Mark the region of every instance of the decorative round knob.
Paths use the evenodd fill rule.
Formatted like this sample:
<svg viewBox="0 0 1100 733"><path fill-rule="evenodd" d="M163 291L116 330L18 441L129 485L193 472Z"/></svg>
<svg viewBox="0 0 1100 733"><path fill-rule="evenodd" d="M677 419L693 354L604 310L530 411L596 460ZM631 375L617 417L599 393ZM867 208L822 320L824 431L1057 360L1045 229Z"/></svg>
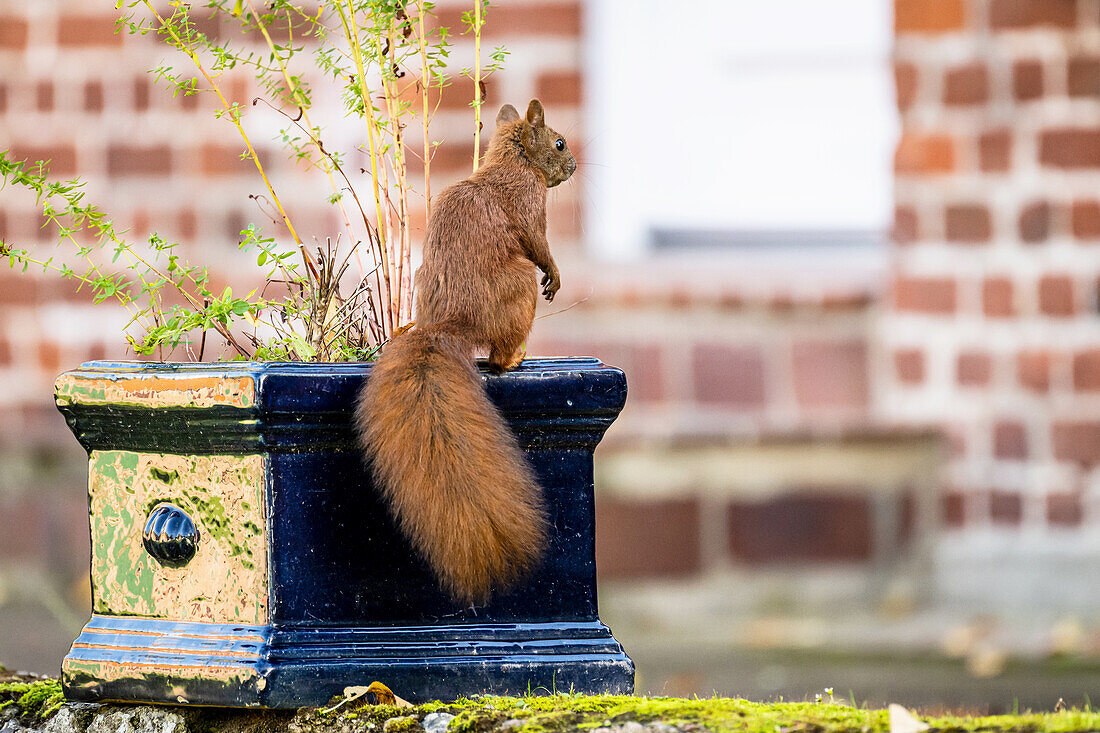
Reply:
<svg viewBox="0 0 1100 733"><path fill-rule="evenodd" d="M192 559L196 552L200 537L198 529L192 519L180 508L169 503L162 503L155 507L149 514L142 533L143 544L147 552L161 564L171 567L180 567Z"/></svg>

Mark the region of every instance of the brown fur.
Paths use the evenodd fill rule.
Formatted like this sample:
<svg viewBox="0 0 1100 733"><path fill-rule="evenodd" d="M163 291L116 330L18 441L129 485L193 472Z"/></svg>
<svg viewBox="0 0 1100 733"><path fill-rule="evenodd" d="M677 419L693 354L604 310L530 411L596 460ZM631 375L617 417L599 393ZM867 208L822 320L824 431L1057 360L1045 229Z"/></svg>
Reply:
<svg viewBox="0 0 1100 733"><path fill-rule="evenodd" d="M418 328L395 337L383 351L360 398L357 415L363 446L372 460L375 479L403 532L432 568L442 586L459 602L484 603L494 590L512 585L540 559L546 540L546 520L540 488L505 422L486 396L472 358L476 348L488 349L490 369L499 373L518 366L523 356L522 346L531 330L539 288L535 267L543 270L542 293L550 301L560 286L560 277L546 241L546 189L567 179L577 167L559 134L544 125L542 105L533 99L523 120L510 104L501 109L483 166L471 177L451 187L434 199L426 236L423 263L416 273Z"/></svg>

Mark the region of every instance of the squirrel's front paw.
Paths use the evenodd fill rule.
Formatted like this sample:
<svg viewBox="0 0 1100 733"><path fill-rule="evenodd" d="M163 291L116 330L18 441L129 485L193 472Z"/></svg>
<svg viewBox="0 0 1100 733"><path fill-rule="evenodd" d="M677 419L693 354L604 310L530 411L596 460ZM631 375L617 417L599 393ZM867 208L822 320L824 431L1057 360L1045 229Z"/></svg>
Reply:
<svg viewBox="0 0 1100 733"><path fill-rule="evenodd" d="M556 293L561 287L560 275L556 269L551 272L544 275L541 282L543 288L542 293L548 302L552 301Z"/></svg>

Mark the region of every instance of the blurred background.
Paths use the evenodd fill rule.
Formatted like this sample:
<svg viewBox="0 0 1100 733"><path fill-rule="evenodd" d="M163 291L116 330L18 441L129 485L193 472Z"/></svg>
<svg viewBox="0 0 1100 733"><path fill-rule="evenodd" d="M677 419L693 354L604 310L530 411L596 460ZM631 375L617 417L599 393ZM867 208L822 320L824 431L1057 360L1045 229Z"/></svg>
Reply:
<svg viewBox="0 0 1100 733"><path fill-rule="evenodd" d="M576 176L551 192L549 233L564 287L535 326L530 355L593 355L626 369L629 403L597 452L597 512L601 615L637 661L639 692L809 699L826 688L857 702L958 706L994 711L1100 700L1100 355L1100 0L705 0L680 4L642 0L497 0L487 14L486 44L506 44L512 56L487 83L488 109L540 97L550 125L566 135L581 164ZM0 149L52 162L54 175L86 177L89 196L138 238L157 230L212 266L217 280L252 283L257 275L235 249L242 226L268 217L248 196L261 188L232 131L205 96L172 98L146 73L169 55L153 38L115 35L113 2L0 0ZM0 664L52 674L89 612L86 458L52 405L56 374L89 359L127 357L119 332L124 319L56 280L2 270L0 291ZM301 230L320 241L341 228L320 184L281 154L277 118L251 106L244 120ZM435 191L469 171L473 119L462 80L445 92L436 125ZM52 246L32 203L11 190L0 190L0 237L17 246ZM332 149L352 150L364 133L341 117L335 94L321 95L317 110ZM244 75L227 80L232 98L249 106L255 82ZM458 29L465 3L439 2L439 23ZM473 65L472 42L456 36L451 68ZM237 30L210 19L204 30L227 39Z"/></svg>

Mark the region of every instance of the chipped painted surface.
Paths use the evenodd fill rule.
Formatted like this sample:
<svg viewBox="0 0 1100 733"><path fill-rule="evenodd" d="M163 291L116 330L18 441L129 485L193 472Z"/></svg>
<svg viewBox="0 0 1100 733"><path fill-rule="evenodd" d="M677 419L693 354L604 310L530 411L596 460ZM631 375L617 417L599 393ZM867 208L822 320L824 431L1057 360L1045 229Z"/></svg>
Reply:
<svg viewBox="0 0 1100 733"><path fill-rule="evenodd" d="M245 408L255 404L255 384L252 376L228 377L221 376L176 378L151 375L111 379L76 373L67 373L60 376L55 384L55 400L58 405L78 403L85 404L114 404L147 407L190 407L199 408L220 405Z"/></svg>
<svg viewBox="0 0 1100 733"><path fill-rule="evenodd" d="M87 660L67 657L62 664L62 673L67 677L75 678L84 675L99 683L161 675L181 684L191 678L206 680L215 680L229 684L242 684L258 677L254 667L246 663L226 663L220 660L198 658L192 663L142 661L141 658L121 661Z"/></svg>
<svg viewBox="0 0 1100 733"><path fill-rule="evenodd" d="M260 455L185 455L151 454L126 451L92 451L89 467L92 543L93 609L96 613L158 617L186 621L261 624L267 621L268 591L266 525L264 514L265 458ZM163 502L169 502L185 510L198 525L201 538L195 556L181 568L163 567L144 549L141 534L149 512Z"/></svg>

